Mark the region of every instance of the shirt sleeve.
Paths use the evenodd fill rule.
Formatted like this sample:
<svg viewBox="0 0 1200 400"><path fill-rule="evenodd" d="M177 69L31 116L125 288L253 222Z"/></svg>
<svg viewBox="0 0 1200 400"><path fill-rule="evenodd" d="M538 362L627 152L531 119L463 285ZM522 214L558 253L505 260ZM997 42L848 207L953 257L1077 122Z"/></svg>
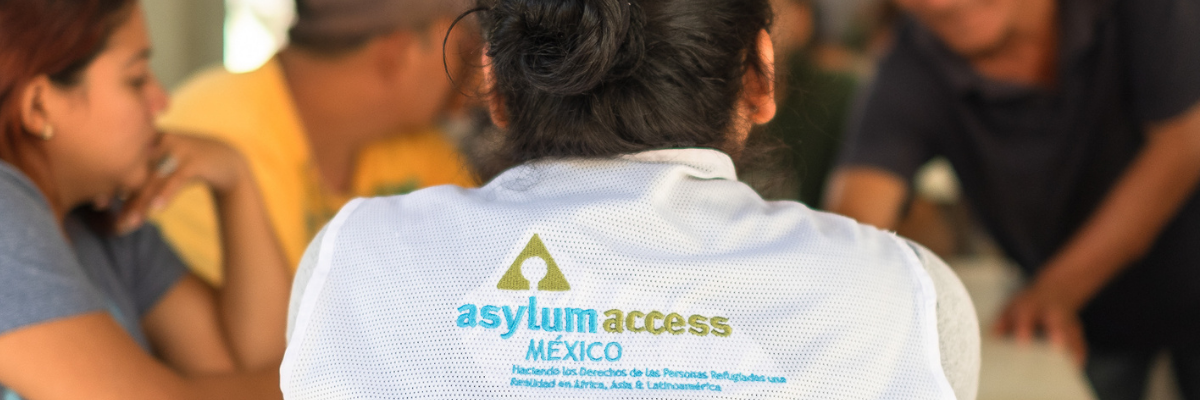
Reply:
<svg viewBox="0 0 1200 400"><path fill-rule="evenodd" d="M1128 61L1134 112L1145 122L1159 122L1179 116L1200 103L1200 0L1126 0L1118 3L1117 14L1122 22L1123 36Z"/></svg>
<svg viewBox="0 0 1200 400"><path fill-rule="evenodd" d="M937 295L937 313L940 357L944 372L958 400L974 400L978 392L981 363L981 337L978 319L974 305L962 282L944 261L927 249L914 243L909 242L934 284Z"/></svg>
<svg viewBox="0 0 1200 400"><path fill-rule="evenodd" d="M289 342L294 328L301 301L304 295L305 290L316 268L319 255L319 250L323 241L325 234L327 228L323 228L317 235L308 247L302 257L294 279L289 303L286 335Z"/></svg>
<svg viewBox="0 0 1200 400"><path fill-rule="evenodd" d="M144 317L162 298L166 293L182 280L187 271L185 264L166 242L157 227L148 224L138 230L113 242L114 254L118 254L117 267L123 271L126 283L132 294L139 318Z"/></svg>
<svg viewBox="0 0 1200 400"><path fill-rule="evenodd" d="M0 282L4 282L0 294L0 335L21 328L49 321L104 310L101 294L92 285L75 258L75 253L67 243L61 229L41 195L30 182L15 174L8 166L0 164Z"/></svg>
<svg viewBox="0 0 1200 400"><path fill-rule="evenodd" d="M935 156L933 136L944 122L952 119L946 113L950 106L937 88L942 87L911 44L899 43L882 63L876 79L858 96L838 163L840 167L862 166L880 168L910 181L919 168ZM905 40L902 34L897 40Z"/></svg>

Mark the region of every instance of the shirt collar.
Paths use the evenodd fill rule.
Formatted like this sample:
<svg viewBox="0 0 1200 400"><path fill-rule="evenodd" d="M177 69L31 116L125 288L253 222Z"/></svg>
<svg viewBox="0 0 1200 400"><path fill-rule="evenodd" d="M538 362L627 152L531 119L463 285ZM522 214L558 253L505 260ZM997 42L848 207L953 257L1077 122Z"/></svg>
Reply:
<svg viewBox="0 0 1200 400"><path fill-rule="evenodd" d="M633 161L648 163L681 164L693 168L703 173L699 178L737 180L736 168L730 156L718 150L703 148L684 148L682 149L667 149L647 151L623 156L622 158Z"/></svg>
<svg viewBox="0 0 1200 400"><path fill-rule="evenodd" d="M517 166L504 171L481 189L494 197L498 193L526 192L544 182L552 176L556 179L578 179L577 175L589 170L618 168L632 164L657 164L659 168L676 168L694 178L706 180L736 180L736 171L732 160L728 155L716 150L700 148L678 148L646 151L614 157L557 159L539 160ZM597 184L586 179L578 183L586 187L593 187ZM605 190L613 189L606 186Z"/></svg>
<svg viewBox="0 0 1200 400"><path fill-rule="evenodd" d="M300 163L303 167L307 168L311 162L312 152L309 138L285 75L282 63L277 54L259 68L248 73L254 75L261 99L259 103L263 108L260 112L275 126L272 146L281 147L283 154L294 155L293 161Z"/></svg>
<svg viewBox="0 0 1200 400"><path fill-rule="evenodd" d="M42 201L40 205L49 209L49 200L33 181L19 169L12 165L0 159L0 179L5 179L4 175L8 175L16 184L18 189L25 191L30 195Z"/></svg>

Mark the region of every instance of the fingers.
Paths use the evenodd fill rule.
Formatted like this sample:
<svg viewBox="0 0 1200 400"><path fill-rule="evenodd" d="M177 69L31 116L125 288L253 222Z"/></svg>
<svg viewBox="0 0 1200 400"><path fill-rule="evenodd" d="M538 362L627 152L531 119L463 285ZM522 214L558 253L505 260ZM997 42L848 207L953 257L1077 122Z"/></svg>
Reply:
<svg viewBox="0 0 1200 400"><path fill-rule="evenodd" d="M1012 336L1020 343L1024 344L1031 343L1037 332L1039 307L1025 295L1020 295L1010 303L1002 313L1000 318L993 328L993 332L999 336Z"/></svg>
<svg viewBox="0 0 1200 400"><path fill-rule="evenodd" d="M1035 307L1026 303L1016 306L1013 313L1013 329L1012 334L1018 343L1025 345L1029 344L1033 342L1039 325L1037 315L1039 310Z"/></svg>
<svg viewBox="0 0 1200 400"><path fill-rule="evenodd" d="M141 227L149 215L165 207L169 199L183 187L190 175L184 170L183 161L175 156L169 154L160 161L149 179L123 206L117 221L117 234L127 234Z"/></svg>
<svg viewBox="0 0 1200 400"><path fill-rule="evenodd" d="M233 190L250 171L240 153L224 143L210 139L182 134L168 134L163 136L160 145L164 152L177 155L182 159L186 159L190 172L189 176L195 180L203 182L217 193L224 193Z"/></svg>
<svg viewBox="0 0 1200 400"><path fill-rule="evenodd" d="M1043 319L1046 332L1050 342L1060 349L1067 351L1077 366L1082 367L1086 361L1087 349L1086 342L1081 325L1073 315L1069 315L1057 310L1052 310L1045 313Z"/></svg>
<svg viewBox="0 0 1200 400"><path fill-rule="evenodd" d="M1019 344L1028 344L1034 341L1038 334L1042 333L1051 344L1067 353L1078 367L1083 367L1087 354L1087 346L1082 326L1075 314L1049 303L1039 301L1037 297L1025 294L1018 297L1007 307L992 329L997 335L1006 336L1011 335Z"/></svg>
<svg viewBox="0 0 1200 400"><path fill-rule="evenodd" d="M168 202L172 199L185 187L189 180L180 174L175 174L163 184L158 193L151 202L149 212L151 214L156 213L166 208Z"/></svg>
<svg viewBox="0 0 1200 400"><path fill-rule="evenodd" d="M117 221L117 234L122 235L130 233L141 227L145 220L150 202L164 183L165 179L153 177L126 202L124 203Z"/></svg>
<svg viewBox="0 0 1200 400"><path fill-rule="evenodd" d="M212 140L177 134L161 134L153 153L154 164L152 176L125 203L117 220L117 233L126 234L139 228L150 215L165 208L173 197L192 181L199 181L206 184L217 194L231 192L244 186L249 170L240 155L230 147Z"/></svg>

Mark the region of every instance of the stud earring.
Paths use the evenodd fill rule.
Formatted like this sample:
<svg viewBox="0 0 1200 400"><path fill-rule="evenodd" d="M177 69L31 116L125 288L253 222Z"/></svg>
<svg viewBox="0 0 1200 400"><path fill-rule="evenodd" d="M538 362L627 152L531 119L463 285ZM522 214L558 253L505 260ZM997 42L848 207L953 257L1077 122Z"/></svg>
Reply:
<svg viewBox="0 0 1200 400"><path fill-rule="evenodd" d="M54 128L50 124L46 124L38 137L44 141L48 141L54 138L55 134Z"/></svg>

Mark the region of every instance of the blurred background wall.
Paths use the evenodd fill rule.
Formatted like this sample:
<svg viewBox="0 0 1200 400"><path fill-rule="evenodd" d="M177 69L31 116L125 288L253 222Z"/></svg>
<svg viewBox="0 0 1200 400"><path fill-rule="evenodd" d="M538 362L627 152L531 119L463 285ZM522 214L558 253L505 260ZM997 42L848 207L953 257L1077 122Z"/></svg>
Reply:
<svg viewBox="0 0 1200 400"><path fill-rule="evenodd" d="M154 47L152 66L160 79L168 89L172 89L195 71L203 68L221 65L223 59L225 7L225 0L147 0L143 2Z"/></svg>
<svg viewBox="0 0 1200 400"><path fill-rule="evenodd" d="M822 26L822 30L821 34L829 38L842 38L853 28L853 24L862 11L872 5L881 2L880 0L817 0L816 2L821 9Z"/></svg>
<svg viewBox="0 0 1200 400"><path fill-rule="evenodd" d="M155 47L152 66L167 89L173 89L194 73L203 69L222 66L237 72L253 70L259 66L284 44L285 35L294 15L293 0L144 0L143 5L146 12L151 36Z"/></svg>

